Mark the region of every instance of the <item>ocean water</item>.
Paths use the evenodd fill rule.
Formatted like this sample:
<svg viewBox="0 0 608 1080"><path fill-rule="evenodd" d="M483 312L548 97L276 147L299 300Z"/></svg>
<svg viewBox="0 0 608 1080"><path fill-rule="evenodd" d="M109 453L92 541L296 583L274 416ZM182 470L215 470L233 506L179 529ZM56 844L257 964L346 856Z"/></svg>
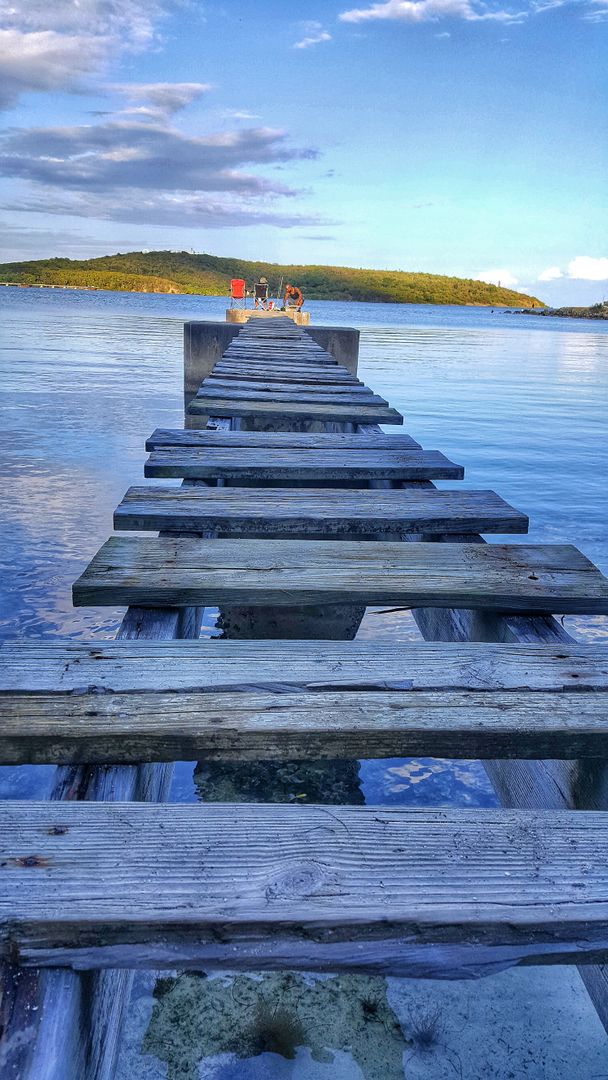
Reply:
<svg viewBox="0 0 608 1080"><path fill-rule="evenodd" d="M142 482L145 437L157 426L182 426L182 324L187 319L224 319L224 299L46 290L0 289L2 524L0 631L1 638L113 637L123 611L71 609L70 586L111 530L112 512L128 485ZM608 1078L606 1039L572 969L508 972L477 983L419 984L411 980L305 979L301 976L206 979L196 974L137 978L120 1078L160 1078L336 1078L461 1077ZM605 484L608 473L608 324L598 322L545 319L488 309L312 302L313 322L361 327L360 376L406 415L405 429L428 448L438 448L465 466L467 486L492 488L531 517L530 540L575 543L608 573ZM222 769L186 761L177 767L171 798L182 801L234 798L288 799L324 785L329 800L388 804L490 806L495 800L484 771L477 762L410 759L342 764L321 778L305 766ZM0 798L45 798L52 782L51 768L0 769ZM368 613L360 633L369 638L418 636L410 616ZM281 1001L291 1009L293 1050L258 1032L260 1005L272 1014ZM568 628L583 640L608 639L606 619L567 619ZM432 1052L416 1031L435 1024ZM205 632L213 635L213 612L208 615ZM327 1026L328 1006L336 1019Z"/></svg>

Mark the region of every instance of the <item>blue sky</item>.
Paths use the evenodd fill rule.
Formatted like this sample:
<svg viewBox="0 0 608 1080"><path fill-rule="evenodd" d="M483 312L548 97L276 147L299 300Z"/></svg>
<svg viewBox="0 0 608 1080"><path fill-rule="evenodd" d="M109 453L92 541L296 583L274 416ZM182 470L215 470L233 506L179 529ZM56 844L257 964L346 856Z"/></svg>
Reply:
<svg viewBox="0 0 608 1080"><path fill-rule="evenodd" d="M80 257L138 249L186 249L254 258L428 271L501 282L539 295L550 302L592 302L608 296L607 0L358 0L303 4L232 2L226 5L179 0L0 0L0 103L4 119L0 156L0 211L3 260L61 255Z"/></svg>

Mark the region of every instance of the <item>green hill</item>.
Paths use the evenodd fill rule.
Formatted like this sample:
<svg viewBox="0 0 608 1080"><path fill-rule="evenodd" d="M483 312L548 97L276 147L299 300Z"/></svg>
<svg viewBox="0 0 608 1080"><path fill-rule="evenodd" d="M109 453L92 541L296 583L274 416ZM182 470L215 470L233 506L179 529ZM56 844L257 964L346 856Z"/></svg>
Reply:
<svg viewBox="0 0 608 1080"><path fill-rule="evenodd" d="M242 277L251 285L262 273L269 279L272 294L277 291L281 280L299 285L306 299L433 304L477 305L533 308L544 305L537 298L508 289L472 280L433 274L372 270L320 265L281 265L183 252L158 251L154 252L134 252L79 261L58 258L0 265L0 280L30 284L37 283L77 286L84 288L223 296L228 294L230 277Z"/></svg>

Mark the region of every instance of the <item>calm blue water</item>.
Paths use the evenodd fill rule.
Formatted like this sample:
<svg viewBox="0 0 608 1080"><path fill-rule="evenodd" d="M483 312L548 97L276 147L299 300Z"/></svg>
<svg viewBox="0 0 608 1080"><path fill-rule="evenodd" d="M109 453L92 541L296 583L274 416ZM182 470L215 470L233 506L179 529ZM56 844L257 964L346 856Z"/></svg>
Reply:
<svg viewBox="0 0 608 1080"><path fill-rule="evenodd" d="M126 294L0 289L1 325L0 362L4 392L0 401L3 472L0 637L113 637L122 611L71 609L70 586L111 530L112 512L128 485L142 482L145 437L157 426L182 426L182 324L185 319L224 319L224 299ZM605 487L607 476L608 325L595 322L543 319L480 308L310 303L314 322L361 327L360 376L406 415L405 429L428 448L438 448L465 466L468 486L491 487L531 516L531 540L575 543L608 573ZM483 771L475 762L393 761L356 764L332 778L336 790L373 803L491 805L494 799ZM301 1059L286 1072L263 1053L264 1068L251 1071L239 1050L236 1072L220 1057L219 1071L183 1067L183 1046L167 1073L158 1063L159 1035L142 1057L136 1020L153 1008L147 987L134 1000L134 1042L121 1076L298 1077L393 1077L383 1047L363 1070L338 1056L328 1073ZM173 799L238 797L242 775L217 768L212 773L187 762L177 767ZM52 769L0 769L0 797L42 797L51 789ZM248 783L264 798L302 791L310 777L304 769L273 777L248 765ZM473 1080L479 1076L590 1077L601 1074L596 1062L579 1065L578 1070L545 1063L545 1071L533 1071L523 1059L513 1072L490 1072L493 1065L459 1074ZM417 633L408 617L368 615L361 632L367 636L400 635L405 641ZM406 1075L437 1078L459 1075L451 1057L427 1073L415 1053ZM581 638L606 637L605 619L580 619L567 622ZM183 994L187 1015L194 1015L201 990L183 982L169 994ZM234 1024L232 989L221 1002L228 1028ZM358 994L342 979L340 992L350 1008ZM184 1032L184 1045L193 1043L191 1030ZM572 1018L573 996L564 1006Z"/></svg>

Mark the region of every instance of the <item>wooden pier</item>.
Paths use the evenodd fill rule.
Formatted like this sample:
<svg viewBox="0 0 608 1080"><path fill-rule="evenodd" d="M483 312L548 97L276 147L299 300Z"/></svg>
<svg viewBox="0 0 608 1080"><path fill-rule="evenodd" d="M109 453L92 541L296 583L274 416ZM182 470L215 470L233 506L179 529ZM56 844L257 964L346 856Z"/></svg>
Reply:
<svg viewBox="0 0 608 1080"><path fill-rule="evenodd" d="M188 410L207 427L153 431L144 473L160 483L129 489L115 514L115 529L160 535L112 536L73 586L74 604L128 607L116 641L9 641L0 652L0 763L58 765L51 802L0 802L1 1077L14 1080L112 1080L133 968L351 971L392 975L474 977L516 964L576 963L602 1020L608 1024L608 725L608 649L574 642L554 615L608 613L608 581L584 555L568 544L484 543L482 534L526 534L528 518L493 491L462 489L463 467L402 433L384 434L378 424L401 426L402 417L290 320L275 317L246 323L202 383ZM483 759L503 806L487 810L233 803L166 804L173 762L333 761L414 755ZM375 604L411 609L425 641L399 644L353 640L366 607ZM224 640L198 641L203 609L220 607ZM437 490L433 480L458 481L456 488Z"/></svg>

